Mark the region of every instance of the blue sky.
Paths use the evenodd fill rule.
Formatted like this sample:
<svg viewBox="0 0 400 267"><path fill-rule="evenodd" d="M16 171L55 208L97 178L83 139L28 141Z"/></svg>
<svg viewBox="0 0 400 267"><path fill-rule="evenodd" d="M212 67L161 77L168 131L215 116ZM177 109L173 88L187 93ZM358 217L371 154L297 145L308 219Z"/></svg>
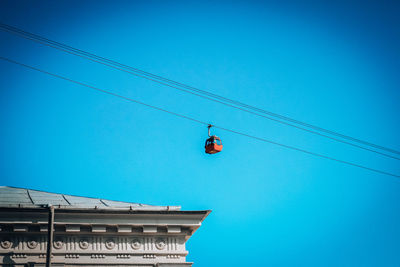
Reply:
<svg viewBox="0 0 400 267"><path fill-rule="evenodd" d="M399 266L400 180L263 143L216 129L224 144L224 152L211 156L204 153L204 142L207 136L206 127L106 95L2 61L0 65L0 184L62 193L159 205L181 205L184 210L209 209L213 211L188 243L189 259L199 266ZM400 80L400 4L395 1L220 1L1 1L0 6L0 21L69 45L181 82L259 107L381 145L400 150L399 88ZM379 169L400 174L400 165L398 161L347 146L177 91L35 43L1 31L0 55L112 91L154 105L228 128Z"/></svg>

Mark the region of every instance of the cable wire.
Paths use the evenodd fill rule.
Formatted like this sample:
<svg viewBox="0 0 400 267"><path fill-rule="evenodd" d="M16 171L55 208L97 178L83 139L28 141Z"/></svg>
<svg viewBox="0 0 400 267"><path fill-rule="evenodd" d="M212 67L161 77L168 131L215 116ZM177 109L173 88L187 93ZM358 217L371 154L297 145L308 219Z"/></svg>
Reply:
<svg viewBox="0 0 400 267"><path fill-rule="evenodd" d="M129 66L76 48L51 40L41 36L30 33L6 24L0 23L0 28L8 32L13 33L25 38L83 58L108 66L118 70L126 72L136 76L150 80L172 88L204 98L233 108L261 117L283 124L321 136L339 142L368 151L382 155L393 159L400 160L400 158L368 148L321 133L322 132L365 145L400 155L400 152L393 149L381 146L329 130L284 116L279 114L268 111L237 101L221 96L181 83ZM277 118L276 119L257 113L258 112ZM284 122L280 120L285 120L293 123ZM292 123L304 126L302 127L292 124ZM307 127L315 130L310 130L303 127ZM225 101L231 103L230 105L222 101ZM244 107L248 109L239 108L238 106ZM207 97L200 94L202 94L209 96ZM246 110L249 109L257 112ZM177 86L174 86L169 83L171 83ZM215 99L223 100L219 101ZM193 93L194 91L198 93ZM127 69L132 71L125 70Z"/></svg>
<svg viewBox="0 0 400 267"><path fill-rule="evenodd" d="M129 101L160 111L182 118L201 124L206 125L211 125L207 122L203 121L184 115L174 112L152 105L139 101L135 99L118 94L81 82L56 74L47 71L22 63L18 62L8 58L0 57L0 59L11 63L31 69L48 75L80 85L91 89ZM229 132L257 140L300 152L319 157L344 164L359 168L386 175L395 177L400 178L400 175L372 168L362 165L338 159L325 155L313 152L293 146L287 145L266 139L241 132L213 124L213 127Z"/></svg>

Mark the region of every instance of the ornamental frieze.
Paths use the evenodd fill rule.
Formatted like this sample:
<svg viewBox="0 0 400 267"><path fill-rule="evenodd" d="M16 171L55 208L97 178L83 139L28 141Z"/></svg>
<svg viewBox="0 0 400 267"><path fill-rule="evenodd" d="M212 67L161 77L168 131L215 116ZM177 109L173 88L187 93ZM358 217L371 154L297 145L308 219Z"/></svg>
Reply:
<svg viewBox="0 0 400 267"><path fill-rule="evenodd" d="M107 239L105 242L105 247L109 250L111 250L115 248L115 241L112 239Z"/></svg>
<svg viewBox="0 0 400 267"><path fill-rule="evenodd" d="M106 258L106 255L104 254L93 254L92 253L91 258L102 259Z"/></svg>
<svg viewBox="0 0 400 267"><path fill-rule="evenodd" d="M53 251L59 253L82 253L86 251L90 253L100 252L117 253L121 254L126 253L139 253L143 251L156 252L178 251L185 248L179 245L179 242L184 242L184 240L178 241L181 239L174 237L162 237L140 236L131 237L119 236L88 236L86 235L82 237L76 236L58 235L53 242ZM7 237L0 238L0 250L10 250L23 253L36 252L45 253L47 245L47 239L46 235L28 236L18 235L11 238Z"/></svg>
<svg viewBox="0 0 400 267"><path fill-rule="evenodd" d="M145 254L144 253L143 258L147 258L154 259L156 258L156 255L154 254Z"/></svg>
<svg viewBox="0 0 400 267"><path fill-rule="evenodd" d="M169 254L168 253L167 258L175 259L179 259L180 257L180 255L176 254Z"/></svg>
<svg viewBox="0 0 400 267"><path fill-rule="evenodd" d="M131 245L132 249L137 250L141 248L141 243L139 239L134 239L131 243Z"/></svg>
<svg viewBox="0 0 400 267"><path fill-rule="evenodd" d="M117 258L120 259L129 259L130 258L130 254L117 254Z"/></svg>
<svg viewBox="0 0 400 267"><path fill-rule="evenodd" d="M163 250L165 248L166 244L166 243L165 239L160 238L156 240L155 245L158 250Z"/></svg>
<svg viewBox="0 0 400 267"><path fill-rule="evenodd" d="M79 247L83 250L85 250L89 248L89 243L87 239L83 239L79 241Z"/></svg>
<svg viewBox="0 0 400 267"><path fill-rule="evenodd" d="M53 242L53 246L55 249L59 249L63 248L64 243L63 242L62 240L57 240Z"/></svg>
<svg viewBox="0 0 400 267"><path fill-rule="evenodd" d="M66 253L65 258L76 258L74 259L79 258L79 254L67 254Z"/></svg>
<svg viewBox="0 0 400 267"><path fill-rule="evenodd" d="M35 240L31 240L27 242L27 247L30 249L34 249L38 246L38 242Z"/></svg>
<svg viewBox="0 0 400 267"><path fill-rule="evenodd" d="M13 254L12 253L11 258L27 258L27 254L19 253L17 254Z"/></svg>
<svg viewBox="0 0 400 267"><path fill-rule="evenodd" d="M11 248L12 244L12 242L10 240L6 239L4 241L3 239L0 243L1 248L6 249L7 249Z"/></svg>

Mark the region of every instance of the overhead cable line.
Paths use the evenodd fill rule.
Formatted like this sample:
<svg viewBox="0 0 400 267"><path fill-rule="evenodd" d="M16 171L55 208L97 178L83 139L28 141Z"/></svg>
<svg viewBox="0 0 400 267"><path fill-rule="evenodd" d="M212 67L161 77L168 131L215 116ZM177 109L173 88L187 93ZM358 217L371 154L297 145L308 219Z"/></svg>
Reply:
<svg viewBox="0 0 400 267"><path fill-rule="evenodd" d="M154 105L151 105L135 99L128 97L106 90L81 82L56 74L47 71L22 63L18 62L8 58L0 57L2 60L21 66L58 78L64 80L101 92L110 95L151 108L160 111L185 119L201 124L206 125L211 125L207 122L203 121L184 115L161 108ZM359 168L386 175L395 177L400 178L400 175L372 168L362 165L339 159L329 156L317 153L300 148L284 144L248 134L213 124L213 127L229 132L264 142L285 148L322 158L337 162Z"/></svg>
<svg viewBox="0 0 400 267"><path fill-rule="evenodd" d="M261 117L283 124L302 130L339 142L368 151L382 155L393 159L400 160L400 158L352 143L354 142L392 153L400 155L400 151L378 145L342 134L334 131L329 130L313 125L262 109L206 91L181 83L123 64L70 46L60 43L32 33L24 31L9 25L0 23L0 28L8 32L18 35L22 37L54 48L113 68L124 72L156 82L166 86L210 100L260 117ZM339 137L336 138L328 135ZM267 116L275 117L275 119ZM349 141L341 140L345 139ZM269 115L266 116L261 114Z"/></svg>

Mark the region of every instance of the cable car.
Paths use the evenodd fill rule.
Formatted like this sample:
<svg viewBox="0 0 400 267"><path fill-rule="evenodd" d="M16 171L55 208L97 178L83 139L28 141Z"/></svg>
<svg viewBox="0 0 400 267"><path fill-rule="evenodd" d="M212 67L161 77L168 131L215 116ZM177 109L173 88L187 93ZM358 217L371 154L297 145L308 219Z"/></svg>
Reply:
<svg viewBox="0 0 400 267"><path fill-rule="evenodd" d="M214 135L211 136L210 133L210 129L212 126L213 125L209 125L208 128L208 134L209 138L206 140L205 145L205 153L210 154L214 154L222 151L223 146L220 138Z"/></svg>

